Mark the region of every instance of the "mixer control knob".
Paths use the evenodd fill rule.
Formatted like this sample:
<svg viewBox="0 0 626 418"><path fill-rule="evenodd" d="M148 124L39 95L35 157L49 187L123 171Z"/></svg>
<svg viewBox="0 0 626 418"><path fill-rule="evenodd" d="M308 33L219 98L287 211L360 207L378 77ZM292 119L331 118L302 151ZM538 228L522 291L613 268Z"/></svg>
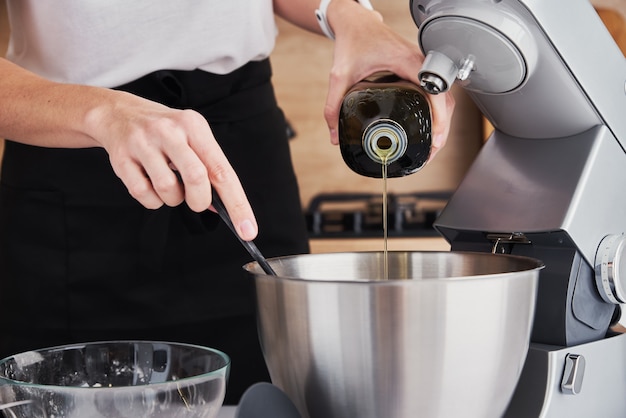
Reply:
<svg viewBox="0 0 626 418"><path fill-rule="evenodd" d="M616 304L626 303L626 261L624 261L626 249L626 236L623 234L612 234L603 238L597 250L595 261L595 275L597 287L601 296L606 302Z"/></svg>

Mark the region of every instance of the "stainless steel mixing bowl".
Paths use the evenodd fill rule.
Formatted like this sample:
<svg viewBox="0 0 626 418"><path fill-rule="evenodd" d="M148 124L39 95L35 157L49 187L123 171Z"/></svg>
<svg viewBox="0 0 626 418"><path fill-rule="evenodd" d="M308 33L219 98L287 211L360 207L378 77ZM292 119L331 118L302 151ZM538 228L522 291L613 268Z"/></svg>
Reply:
<svg viewBox="0 0 626 418"><path fill-rule="evenodd" d="M257 293L260 339L273 383L285 391L306 418L371 418L499 417L503 414L515 388L527 353L534 310L538 275L543 263L530 258L478 253L436 252L393 252L389 254L389 280L381 280L383 254L374 252L302 255L268 260L278 276L267 276L255 262L243 267L254 277Z"/></svg>
<svg viewBox="0 0 626 418"><path fill-rule="evenodd" d="M125 417L142 418L212 418L216 416L223 402L230 361L227 355L217 350L191 345L161 342L127 341L118 341L71 345L21 353L0 361L0 416L16 418L118 418Z"/></svg>

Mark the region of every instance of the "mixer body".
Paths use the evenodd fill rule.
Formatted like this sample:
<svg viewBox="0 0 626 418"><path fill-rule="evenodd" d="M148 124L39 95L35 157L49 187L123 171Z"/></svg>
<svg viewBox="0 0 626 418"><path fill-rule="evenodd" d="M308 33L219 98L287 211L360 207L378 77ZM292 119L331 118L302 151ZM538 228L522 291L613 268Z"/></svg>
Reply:
<svg viewBox="0 0 626 418"><path fill-rule="evenodd" d="M419 29L419 43L426 57L420 76L424 88L432 93L444 92L455 82L462 85L494 127L494 131L434 226L456 250L506 253L529 256L542 260L546 266L540 276L531 349L515 396L506 416L589 416L590 410L605 416L626 415L626 405L613 397L626 391L624 335L611 335L610 328L620 313L622 282L621 242L626 231L626 119L623 114L626 107L626 61L588 0L412 0L410 5L413 18ZM608 236L621 244L604 245Z"/></svg>

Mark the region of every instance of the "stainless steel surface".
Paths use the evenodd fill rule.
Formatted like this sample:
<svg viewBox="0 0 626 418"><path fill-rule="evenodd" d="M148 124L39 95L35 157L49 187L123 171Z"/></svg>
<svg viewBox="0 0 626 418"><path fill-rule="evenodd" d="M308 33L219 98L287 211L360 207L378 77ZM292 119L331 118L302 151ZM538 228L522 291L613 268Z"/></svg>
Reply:
<svg viewBox="0 0 626 418"><path fill-rule="evenodd" d="M438 94L448 91L457 78L459 70L453 61L445 55L436 51L429 51L425 58L423 65L418 74L420 80L420 84L429 94Z"/></svg>
<svg viewBox="0 0 626 418"><path fill-rule="evenodd" d="M245 266L254 276L257 290L260 338L273 382L287 393L305 417L317 418L352 417L366 418L459 417L498 417L502 415L513 392L527 352L540 262L527 258L502 255L441 252L393 252L389 254L389 281L381 280L383 256L380 252L303 255L268 260L278 276L265 275L255 262Z"/></svg>
<svg viewBox="0 0 626 418"><path fill-rule="evenodd" d="M475 66L462 83L495 130L434 226L450 241L452 251L490 251L494 246L489 236L525 236L525 242L510 242L496 247L509 253L540 258L546 265L539 278L536 312L531 339L533 346L506 417L625 417L626 359L623 336L613 337L609 328L617 313L615 305L621 298L621 245L617 240L606 248L605 236L622 236L626 231L626 194L613 192L626 189L626 139L625 96L626 60L588 0L410 0L412 16L419 29L418 39L424 53L444 53L457 67L471 56ZM581 359L573 363L574 354L586 360L583 376Z"/></svg>
<svg viewBox="0 0 626 418"><path fill-rule="evenodd" d="M518 232L566 230L572 237L588 263L592 264L600 240L607 234L623 233L626 228L626 200L623 194L606 192L612 190L625 190L626 175L620 175L626 166L626 122L622 109L626 108L626 96L623 88L626 76L626 60L588 0L509 0L497 2L478 0L410 0L412 17L419 28L418 39L425 53L447 55L459 68L467 57L474 57L475 68L465 82L461 83L496 129L493 139L487 142L488 151L481 153L460 188L465 194L456 198L462 208L460 214L451 213L446 217L444 226L491 232ZM508 58L507 53L493 54L496 48L486 48L481 36L472 36L478 27L495 37L493 42L521 59ZM511 86L494 90L490 84L500 78L511 81ZM506 75L520 66L525 69L518 75ZM464 210L468 204L479 205L479 210ZM568 19L562 19L562 10L568 10Z"/></svg>
<svg viewBox="0 0 626 418"><path fill-rule="evenodd" d="M487 237L497 234L524 235L531 243L506 245L509 252L541 259L547 264L540 281L532 340L539 343L570 346L604 338L613 318L615 306L607 301L612 295L611 284L619 294L619 280L600 276L602 298L596 287L594 263L601 240L608 235L619 235L626 232L626 195L606 191L626 189L626 120L618 109L626 108L626 98L622 88L626 74L626 60L588 0L509 0L494 2L479 0L411 0L411 9L414 20L419 27L418 38L424 52L445 54L458 66L471 55L475 68L462 84L496 129L434 225L450 243L452 250L489 251L492 246ZM493 48L485 47L484 38L495 44ZM561 14L567 8L569 19L563 20ZM496 54L498 44L505 52ZM498 88L493 82L504 83Z"/></svg>
<svg viewBox="0 0 626 418"><path fill-rule="evenodd" d="M448 56L459 69L464 60L471 56L475 58L475 69L465 82L461 83L496 129L511 136L523 138L554 138L574 135L585 131L596 125L606 125L623 145L626 139L620 135L626 131L626 121L622 111L626 106L624 91L626 65L623 55L588 0L504 0L495 2L483 0L410 0L410 7L413 18L419 28L418 40L425 54L435 51ZM563 18L563 10L567 10L567 19ZM494 54L497 49L503 53Z"/></svg>
<svg viewBox="0 0 626 418"><path fill-rule="evenodd" d="M499 31L492 26L473 19L454 16L445 16L437 19L433 19L423 24L420 29L420 40L427 55L419 74L438 74L445 80L447 67L440 64L443 60L442 54L453 65L455 70L451 81L446 80L448 88L452 88L452 82L457 78L468 89L485 93L495 94L509 92L520 86L526 76L527 68L523 53L517 45ZM511 32L526 33L515 25ZM487 8L487 12L492 12L492 8ZM506 23L512 26L512 21ZM442 93L448 89L442 89Z"/></svg>
<svg viewBox="0 0 626 418"><path fill-rule="evenodd" d="M618 418L626 416L626 380L624 371L626 370L626 333L572 347L558 347L535 344L531 344L518 388L504 417L509 418L587 418L593 417ZM579 377L580 390L576 394L564 392L561 386L566 367L567 356L576 355L586 358L584 375Z"/></svg>
<svg viewBox="0 0 626 418"><path fill-rule="evenodd" d="M565 358L565 368L562 381L561 382L561 389L564 394L571 395L578 395L581 391L584 378L584 374L586 362L584 356L577 354L568 354Z"/></svg>

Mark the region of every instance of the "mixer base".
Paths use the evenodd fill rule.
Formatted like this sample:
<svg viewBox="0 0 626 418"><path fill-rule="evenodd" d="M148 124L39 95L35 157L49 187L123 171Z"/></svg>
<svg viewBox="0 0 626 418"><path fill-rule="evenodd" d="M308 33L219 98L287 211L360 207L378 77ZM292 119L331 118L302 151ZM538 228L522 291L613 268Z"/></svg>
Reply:
<svg viewBox="0 0 626 418"><path fill-rule="evenodd" d="M536 417L540 418L585 417L622 417L626 415L626 346L626 334L620 334L597 341L570 347L559 347L536 344L531 344L526 362L514 396L504 417L509 418Z"/></svg>

